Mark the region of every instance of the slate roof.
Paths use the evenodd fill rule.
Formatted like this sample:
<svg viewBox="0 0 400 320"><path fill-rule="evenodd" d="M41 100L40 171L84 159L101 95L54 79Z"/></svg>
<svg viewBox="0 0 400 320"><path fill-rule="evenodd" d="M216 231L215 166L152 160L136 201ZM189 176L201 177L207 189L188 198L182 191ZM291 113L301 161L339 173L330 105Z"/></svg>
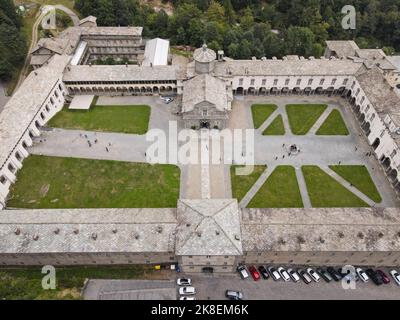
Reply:
<svg viewBox="0 0 400 320"><path fill-rule="evenodd" d="M242 255L242 250L240 222L238 203L236 199L196 199L194 200L182 199L178 201L177 212L177 216L178 224L176 236L176 255Z"/></svg>

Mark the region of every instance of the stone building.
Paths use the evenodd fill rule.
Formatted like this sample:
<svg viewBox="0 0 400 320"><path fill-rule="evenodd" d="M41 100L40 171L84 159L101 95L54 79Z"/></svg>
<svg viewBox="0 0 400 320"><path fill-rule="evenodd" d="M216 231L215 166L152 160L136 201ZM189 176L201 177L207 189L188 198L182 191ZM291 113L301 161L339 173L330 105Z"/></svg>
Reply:
<svg viewBox="0 0 400 320"><path fill-rule="evenodd" d="M179 262L187 272L231 272L238 263L272 263L337 265L347 263L361 265L398 265L400 257L400 208L375 209L238 209L236 199L206 200L180 200L174 209L120 209L6 210L6 202L11 185L15 183L17 170L21 169L33 137L41 136L40 130L74 95L176 95L181 104L182 121L187 128L222 128L226 126L233 98L249 95L335 95L349 101L357 119L394 189L400 193L400 99L395 90L396 72L388 62L388 58L379 50L360 49L351 41L328 41L326 55L320 59L292 56L268 59L233 60L204 46L194 51L193 60L187 66L141 62L158 60L151 56L146 60L141 27L98 27L93 16L81 21L80 26L69 28L56 39L41 40L31 56L35 68L7 103L0 115L0 209L4 209L0 215L0 265L42 265L165 263ZM138 65L90 65L93 60L110 56L116 59L127 58ZM152 41L155 51L167 53L165 41L157 50L157 41Z"/></svg>
<svg viewBox="0 0 400 320"><path fill-rule="evenodd" d="M186 81L183 85L182 108L182 116L186 128L198 129L200 128L217 129L221 129L225 128L231 106L232 96L228 94L226 82L216 77L211 76L206 72Z"/></svg>
<svg viewBox="0 0 400 320"><path fill-rule="evenodd" d="M285 209L239 209L236 199L187 200L183 199L178 202L177 208L145 209L59 209L37 210L3 210L0 219L0 265L14 266L35 265L80 265L179 264L184 272L212 272L221 273L234 271L238 263L257 264L334 265L350 264L364 266L397 266L400 261L400 208L379 209L375 208Z"/></svg>

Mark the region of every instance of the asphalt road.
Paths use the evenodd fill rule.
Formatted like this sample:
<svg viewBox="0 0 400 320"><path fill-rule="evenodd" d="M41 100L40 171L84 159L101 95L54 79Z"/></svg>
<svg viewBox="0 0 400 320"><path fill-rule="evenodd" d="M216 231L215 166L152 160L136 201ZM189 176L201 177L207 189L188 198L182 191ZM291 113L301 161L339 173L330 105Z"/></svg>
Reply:
<svg viewBox="0 0 400 320"><path fill-rule="evenodd" d="M257 282L251 279L242 280L238 275L196 275L191 277L197 292L196 297L199 300L210 300L225 299L225 292L227 289L241 291L244 295L244 300L346 300L371 300L382 299L389 300L400 299L400 286L397 286L393 281L389 284L385 285L377 286L371 282L363 283L360 281L356 282L356 289L343 289L340 282L336 282L326 283L323 279L318 283L314 282L308 285L302 282L297 283L280 281L276 282L270 279L266 280L261 279Z"/></svg>

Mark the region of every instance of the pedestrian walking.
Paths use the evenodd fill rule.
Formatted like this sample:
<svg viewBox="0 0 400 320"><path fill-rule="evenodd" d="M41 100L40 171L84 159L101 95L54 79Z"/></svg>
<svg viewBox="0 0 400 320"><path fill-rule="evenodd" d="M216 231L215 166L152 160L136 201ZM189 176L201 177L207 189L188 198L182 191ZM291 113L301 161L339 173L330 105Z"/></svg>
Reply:
<svg viewBox="0 0 400 320"><path fill-rule="evenodd" d="M109 152L108 146L107 148L106 146L106 151Z"/></svg>
<svg viewBox="0 0 400 320"><path fill-rule="evenodd" d="M341 161L339 161L338 164L341 165Z"/></svg>
<svg viewBox="0 0 400 320"><path fill-rule="evenodd" d="M94 143L97 144L98 140L96 139L95 138Z"/></svg>
<svg viewBox="0 0 400 320"><path fill-rule="evenodd" d="M282 158L283 160L285 157L285 155L283 155Z"/></svg>

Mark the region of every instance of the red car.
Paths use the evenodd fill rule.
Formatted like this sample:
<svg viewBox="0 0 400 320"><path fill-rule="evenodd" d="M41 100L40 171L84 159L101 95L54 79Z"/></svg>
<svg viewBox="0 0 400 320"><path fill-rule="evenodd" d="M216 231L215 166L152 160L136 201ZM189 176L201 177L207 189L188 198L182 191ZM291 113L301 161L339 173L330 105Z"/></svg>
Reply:
<svg viewBox="0 0 400 320"><path fill-rule="evenodd" d="M376 272L381 276L384 284L386 284L390 283L390 278L381 270L377 270Z"/></svg>
<svg viewBox="0 0 400 320"><path fill-rule="evenodd" d="M256 266L250 266L249 269L249 271L254 280L254 281L258 281L260 278L260 274L255 267Z"/></svg>

